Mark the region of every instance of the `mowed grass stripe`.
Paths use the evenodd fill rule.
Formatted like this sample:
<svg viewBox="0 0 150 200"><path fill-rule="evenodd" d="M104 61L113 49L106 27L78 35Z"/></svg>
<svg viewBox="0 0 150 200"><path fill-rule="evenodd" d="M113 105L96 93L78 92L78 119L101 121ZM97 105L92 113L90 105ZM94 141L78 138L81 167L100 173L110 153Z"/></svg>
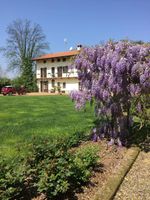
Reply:
<svg viewBox="0 0 150 200"><path fill-rule="evenodd" d="M87 132L93 126L93 122L94 118L92 109L89 105L86 112L82 111L79 112L74 109L74 104L68 96L4 96L6 97L0 96L0 154L12 157L15 153L15 147L21 143L22 145L29 140L29 141L35 136L52 136L54 137L72 134L72 133L77 132Z"/></svg>

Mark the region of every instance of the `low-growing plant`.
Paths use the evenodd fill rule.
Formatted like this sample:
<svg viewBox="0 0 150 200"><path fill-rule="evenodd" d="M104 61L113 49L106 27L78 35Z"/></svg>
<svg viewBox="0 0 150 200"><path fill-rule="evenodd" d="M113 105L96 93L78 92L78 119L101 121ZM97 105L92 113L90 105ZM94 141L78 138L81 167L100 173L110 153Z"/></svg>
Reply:
<svg viewBox="0 0 150 200"><path fill-rule="evenodd" d="M21 159L17 158L14 159L8 162L5 160L1 160L0 163L0 197L4 200L17 199L23 191L24 189L24 184L26 175L25 174L27 169L26 166L24 166L22 162L20 165Z"/></svg>
<svg viewBox="0 0 150 200"><path fill-rule="evenodd" d="M93 146L88 146L81 149L77 148L76 147L74 151L70 150L70 144L65 143L63 139L53 140L39 138L41 139L37 139L33 140L32 143L28 144L29 152L24 158L14 158L11 162L7 162L1 161L0 166L2 170L0 172L0 194L3 200L12 199L24 199L43 194L49 199L59 198L60 195L64 194L70 190L74 190L82 184L88 181L91 175L92 168L96 165L98 157L97 153L98 149Z"/></svg>
<svg viewBox="0 0 150 200"><path fill-rule="evenodd" d="M65 144L69 147L73 147L78 145L83 141L84 141L88 140L90 136L85 134L84 132L74 132L76 133L72 133L69 137L68 135L65 139L64 137Z"/></svg>
<svg viewBox="0 0 150 200"><path fill-rule="evenodd" d="M74 154L73 167L73 173L74 171L72 178L73 178L75 183L79 185L88 181L91 175L91 171L93 167L97 164L98 158L98 152L99 148L92 145L88 145L76 151L75 156Z"/></svg>

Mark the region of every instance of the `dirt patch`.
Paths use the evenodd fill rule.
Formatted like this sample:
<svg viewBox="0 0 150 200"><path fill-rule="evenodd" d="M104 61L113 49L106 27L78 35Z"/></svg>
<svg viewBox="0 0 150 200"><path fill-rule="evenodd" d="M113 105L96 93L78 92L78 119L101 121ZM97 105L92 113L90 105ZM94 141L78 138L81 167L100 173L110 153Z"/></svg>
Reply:
<svg viewBox="0 0 150 200"><path fill-rule="evenodd" d="M76 194L74 199L83 200L93 200L94 197L99 188L100 188L105 185L111 175L115 169L120 163L127 151L127 149L123 147L121 148L114 146L108 147L107 143L109 142L105 141L102 141L100 142L95 143L92 145L96 145L100 146L101 149L99 155L100 158L98 167L97 167L93 173L89 183L81 188L81 192L77 193Z"/></svg>

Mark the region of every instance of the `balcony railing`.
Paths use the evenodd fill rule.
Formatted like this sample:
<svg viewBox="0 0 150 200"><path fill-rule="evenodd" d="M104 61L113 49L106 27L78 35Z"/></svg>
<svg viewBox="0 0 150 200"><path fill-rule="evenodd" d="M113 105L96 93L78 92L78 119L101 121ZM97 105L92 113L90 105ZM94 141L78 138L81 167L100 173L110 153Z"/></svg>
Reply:
<svg viewBox="0 0 150 200"><path fill-rule="evenodd" d="M45 75L47 76L42 76L39 74L38 73L36 77L38 78L36 79L47 79L51 78L49 79L58 78L65 78L78 77L78 74L77 73L73 73L69 72L71 73L64 73L60 74L56 73L55 74L49 73Z"/></svg>

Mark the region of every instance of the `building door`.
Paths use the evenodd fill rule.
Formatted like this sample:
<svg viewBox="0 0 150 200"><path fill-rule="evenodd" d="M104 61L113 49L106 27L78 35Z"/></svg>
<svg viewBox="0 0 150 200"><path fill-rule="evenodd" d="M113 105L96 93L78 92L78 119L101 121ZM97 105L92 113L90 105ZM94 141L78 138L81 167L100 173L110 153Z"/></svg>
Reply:
<svg viewBox="0 0 150 200"><path fill-rule="evenodd" d="M62 77L62 70L63 68L62 67L58 67L58 77Z"/></svg>
<svg viewBox="0 0 150 200"><path fill-rule="evenodd" d="M41 81L41 92L48 92L48 81Z"/></svg>

